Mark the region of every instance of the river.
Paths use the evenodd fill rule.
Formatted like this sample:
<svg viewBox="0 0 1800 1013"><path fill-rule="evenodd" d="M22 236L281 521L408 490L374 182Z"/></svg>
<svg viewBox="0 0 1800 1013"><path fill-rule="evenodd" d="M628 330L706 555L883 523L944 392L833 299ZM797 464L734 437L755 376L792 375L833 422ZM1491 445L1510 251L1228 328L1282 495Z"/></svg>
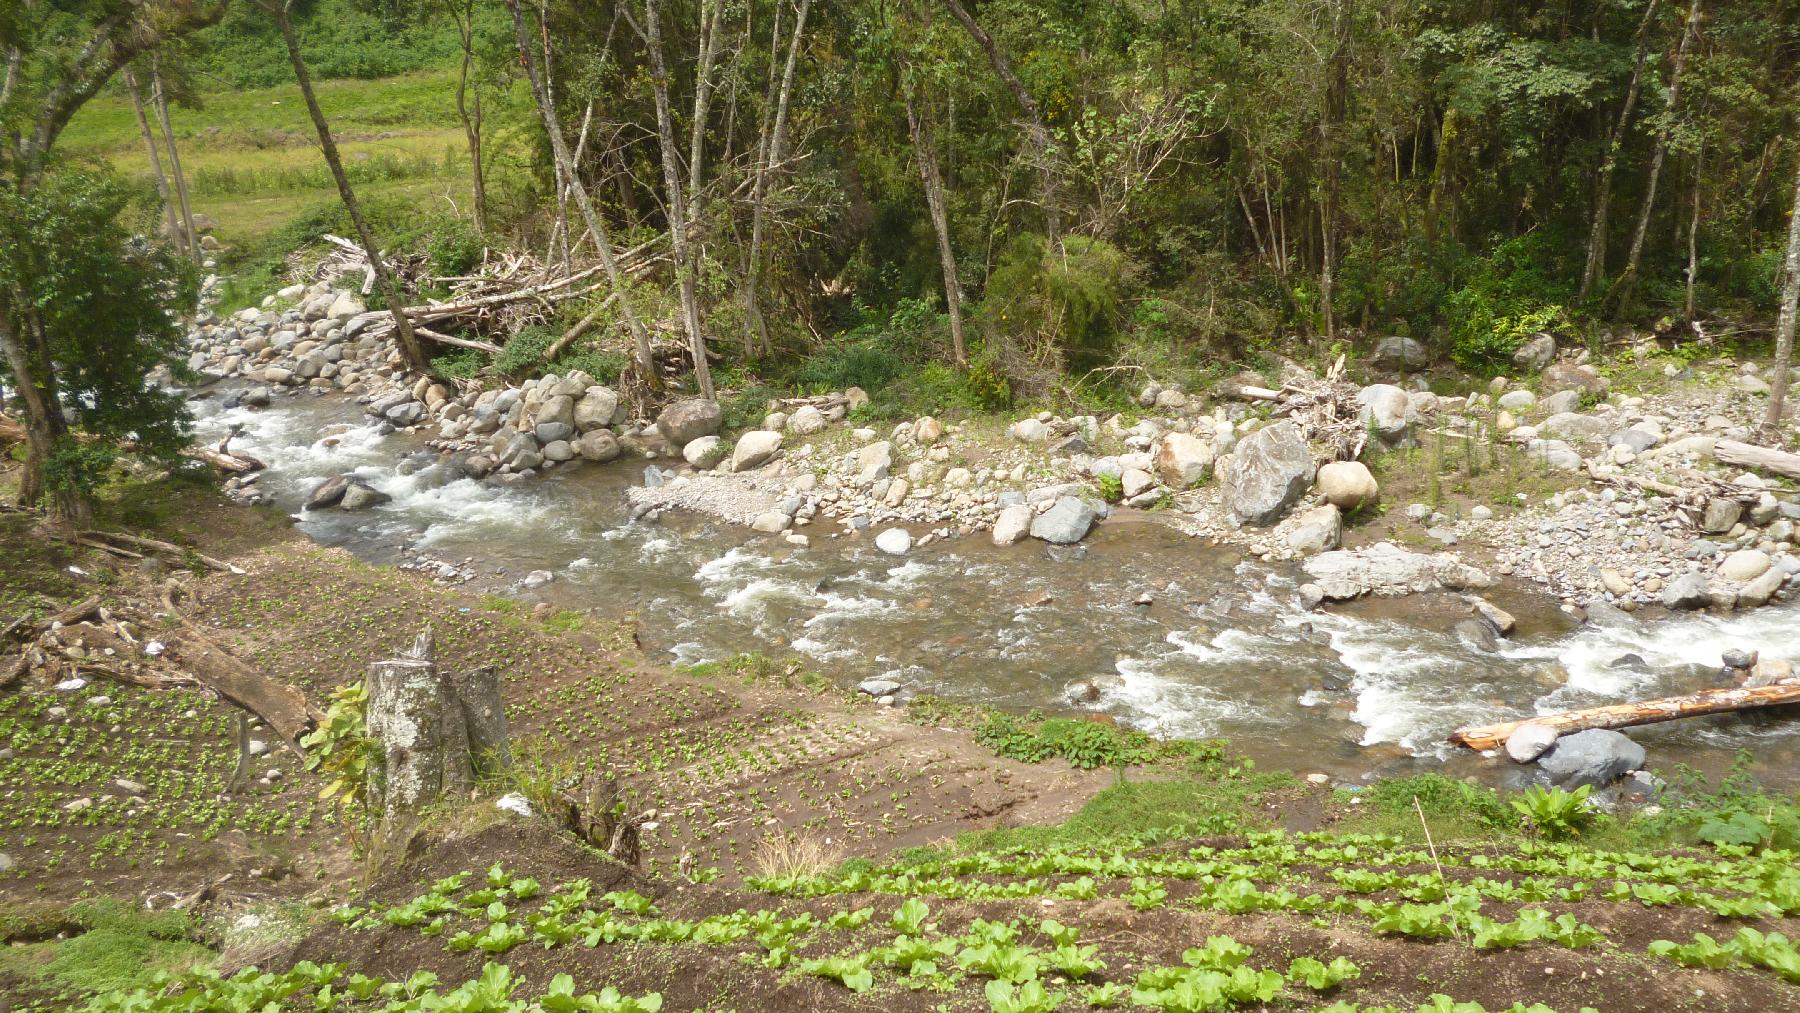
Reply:
<svg viewBox="0 0 1800 1013"><path fill-rule="evenodd" d="M429 464L433 456L414 435L383 435L352 399L297 395L266 409L221 408L217 391L194 401L199 439L216 441L231 425L243 427L234 444L269 464L259 483L309 537L376 563L400 563L421 553L474 568L473 587L607 616L637 611L644 648L672 663L692 663L752 651L802 654L841 685L884 674L918 690L1017 710L1074 711L1064 692L1073 681L1094 680L1104 691L1087 708L1158 735L1229 738L1234 749L1268 765L1350 779L1439 768L1493 782L1519 783L1528 771L1443 745L1453 728L1545 711L1645 698L1713 685L1722 650L1737 646L1800 660L1800 605L1786 604L1728 616L1684 615L1607 627L1575 627L1548 601L1525 588L1502 586L1493 597L1522 620L1499 654L1480 654L1448 631L1468 608L1451 594L1368 601L1328 612L1305 612L1298 603L1294 571L1249 560L1150 519L1109 521L1079 546L1053 549L1035 541L1002 550L981 537L935 543L899 559L815 525L808 549L705 518L669 515L656 522L629 521L624 490L642 480L643 462L585 465L515 484L473 481ZM1632 730L1660 770L1684 763L1716 775L1741 748L1753 750L1756 773L1773 787L1800 788L1800 719L1730 715ZM351 471L393 498L368 512L298 511L314 483ZM547 587L522 591L519 581L536 569L556 575Z"/></svg>

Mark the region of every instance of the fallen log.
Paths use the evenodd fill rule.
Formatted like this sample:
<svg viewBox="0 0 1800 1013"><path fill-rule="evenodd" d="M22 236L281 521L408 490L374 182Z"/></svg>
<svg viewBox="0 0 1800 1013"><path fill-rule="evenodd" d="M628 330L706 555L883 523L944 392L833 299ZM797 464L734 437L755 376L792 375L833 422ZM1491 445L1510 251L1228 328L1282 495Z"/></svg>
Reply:
<svg viewBox="0 0 1800 1013"><path fill-rule="evenodd" d="M180 613L175 604L176 584L172 581L164 586L163 601L166 612L180 627L185 637L169 639L168 651L184 671L226 700L255 714L274 730L284 743L299 756L305 757L298 743L299 738L323 720L323 714L311 706L298 688L263 675L216 643L195 624Z"/></svg>
<svg viewBox="0 0 1800 1013"><path fill-rule="evenodd" d="M415 324L414 332L441 344L481 351L497 356L501 351L500 346L488 342L462 338L440 332Z"/></svg>
<svg viewBox="0 0 1800 1013"><path fill-rule="evenodd" d="M1617 729L1685 718L1800 702L1800 681L1748 689L1732 687L1705 690L1681 696L1585 709L1457 730L1449 738L1449 743L1477 750L1497 749L1522 725L1529 723L1548 725L1563 734L1590 729Z"/></svg>
<svg viewBox="0 0 1800 1013"><path fill-rule="evenodd" d="M1737 441L1720 439L1715 445L1714 456L1720 463L1771 472L1791 479L1800 480L1800 455Z"/></svg>
<svg viewBox="0 0 1800 1013"><path fill-rule="evenodd" d="M89 530L80 533L80 540L90 539L164 556L175 562L182 563L193 560L214 571L241 575L243 570L216 558L164 541L122 533Z"/></svg>
<svg viewBox="0 0 1800 1013"><path fill-rule="evenodd" d="M214 449L205 447L197 447L184 450L183 455L203 462L222 472L233 474L243 474L260 470L264 467L263 463L252 457L221 453Z"/></svg>

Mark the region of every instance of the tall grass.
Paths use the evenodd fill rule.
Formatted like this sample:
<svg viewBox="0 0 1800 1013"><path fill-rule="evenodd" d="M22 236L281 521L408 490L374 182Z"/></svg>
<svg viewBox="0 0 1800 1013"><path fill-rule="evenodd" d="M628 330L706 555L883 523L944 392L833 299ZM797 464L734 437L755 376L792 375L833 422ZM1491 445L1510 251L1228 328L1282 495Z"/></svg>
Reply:
<svg viewBox="0 0 1800 1013"><path fill-rule="evenodd" d="M191 173L191 187L196 195L204 197L274 193L316 189L327 190L336 185L323 161L316 164L280 164L237 166L227 164L203 165ZM467 152L448 145L440 155L434 155L421 151L354 152L343 164L352 185L455 176L468 170Z"/></svg>

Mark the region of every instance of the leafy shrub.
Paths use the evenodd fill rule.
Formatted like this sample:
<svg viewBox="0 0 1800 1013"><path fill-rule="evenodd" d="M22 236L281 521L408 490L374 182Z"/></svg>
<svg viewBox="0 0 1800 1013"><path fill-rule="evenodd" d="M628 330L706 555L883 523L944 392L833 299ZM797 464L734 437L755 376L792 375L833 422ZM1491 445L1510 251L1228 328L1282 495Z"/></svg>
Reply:
<svg viewBox="0 0 1800 1013"><path fill-rule="evenodd" d="M1465 283L1443 301L1451 338L1450 356L1467 370L1494 371L1509 365L1510 357L1527 336L1540 331L1569 331L1574 325L1567 307L1574 294L1551 266L1552 251L1542 237L1532 234L1501 243L1489 257L1473 259Z"/></svg>
<svg viewBox="0 0 1800 1013"><path fill-rule="evenodd" d="M1546 789L1540 785L1534 785L1510 803L1543 837L1554 840L1577 835L1594 820L1597 810L1589 800L1592 785L1582 785L1572 792L1557 788Z"/></svg>
<svg viewBox="0 0 1800 1013"><path fill-rule="evenodd" d="M542 325L532 325L522 329L505 343L500 354L494 358L494 366L497 371L509 375L521 375L531 372L540 364L543 354L560 335L558 331Z"/></svg>
<svg viewBox="0 0 1800 1013"><path fill-rule="evenodd" d="M1104 240L1078 235L1065 236L1059 249L1035 234L1016 237L1001 255L993 271L978 315L991 344L1022 350L1024 358L1040 366L1065 361L1076 370L1098 365L1120 323L1121 310L1137 270L1126 253Z"/></svg>
<svg viewBox="0 0 1800 1013"><path fill-rule="evenodd" d="M459 218L441 217L437 222L426 242L425 250L428 270L436 277L466 275L479 264L485 247L484 241L469 222Z"/></svg>
<svg viewBox="0 0 1800 1013"><path fill-rule="evenodd" d="M431 360L432 369L441 376L459 379L470 379L478 375L486 363L485 354L475 349L462 349L436 357Z"/></svg>
<svg viewBox="0 0 1800 1013"><path fill-rule="evenodd" d="M1080 769L1141 765L1167 758L1217 756L1220 750L1216 743L1155 739L1145 733L1091 721L1057 718L1033 724L995 711L976 731L977 740L1003 757L1034 763L1059 756Z"/></svg>

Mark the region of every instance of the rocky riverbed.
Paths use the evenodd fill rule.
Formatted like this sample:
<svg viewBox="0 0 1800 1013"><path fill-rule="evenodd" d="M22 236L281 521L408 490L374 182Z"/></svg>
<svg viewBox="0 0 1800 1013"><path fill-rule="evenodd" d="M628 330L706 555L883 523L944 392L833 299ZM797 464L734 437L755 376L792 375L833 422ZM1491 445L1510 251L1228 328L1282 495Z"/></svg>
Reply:
<svg viewBox="0 0 1800 1013"><path fill-rule="evenodd" d="M837 665L869 652L845 674L956 694L975 688L953 672L972 660L1012 674L978 687L977 697L1028 708L1052 700L1174 734L1271 735L1310 709L1355 727L1340 740L1362 749L1388 741L1420 754L1458 721L1694 686L1729 648L1761 651L1762 664L1735 677L1778 680L1795 645L1765 635L1770 623L1710 625L1684 653L1621 612L1699 607L1710 614L1792 599L1796 577L1793 491L1777 481L1720 467L1711 457L1718 440L1745 436L1760 406L1739 363L1714 363L1649 396L1606 392L1607 377L1576 350L1552 358L1529 384L1478 384L1459 397L1431 393L1418 378L1336 388L1289 362L1281 382L1292 390L1330 389L1343 424L1330 432L1240 376L1211 396L1148 385L1134 414L946 422L928 416L878 428L863 423L861 390L774 404L755 429L724 433L719 404L696 400L638 407L586 374L548 375L515 387L411 379L354 294L318 285L275 293L264 307L197 324L191 367L225 380L220 405L258 451L257 418L313 402L356 406L300 434L302 467L232 479L239 498L306 507L301 516L346 516L334 539L373 546L424 504L442 516L421 536L403 534L401 564L444 581L493 580L496 557L508 560L514 590L579 603L584 585L618 589L674 616L662 642L680 658L700 660L722 643L777 640ZM1417 494L1417 471L1446 464L1446 438L1525 461L1519 492L1391 503L1394 488ZM1514 622L1492 595L1511 578L1539 588L1602 634L1552 650L1539 633L1508 641ZM1275 657L1325 678L1291 690L1300 712L1216 692ZM1439 628L1355 618L1333 602L1423 592L1439 594ZM621 505L591 534L556 505L591 472ZM1024 623L1035 633L996 640L986 661L905 639L945 623L979 639ZM665 565L674 554L699 599L643 601L644 565ZM684 517L743 532L678 546L652 532ZM1180 570L1214 557L1252 567L1200 594ZM637 558L595 585L596 571L619 566L579 547L629 532ZM1628 645L1657 642L1654 678L1622 680L1612 673ZM1438 709L1427 698L1478 672L1484 695ZM1704 475L1709 497L1659 495L1648 484ZM1367 436L1360 460L1332 460L1331 433ZM1119 555L1120 545L1171 540L1196 548ZM1653 370L1661 360L1644 344L1626 362ZM1426 645L1417 665L1393 662L1406 645ZM938 590L909 603L921 578ZM270 486L304 476L302 491Z"/></svg>

